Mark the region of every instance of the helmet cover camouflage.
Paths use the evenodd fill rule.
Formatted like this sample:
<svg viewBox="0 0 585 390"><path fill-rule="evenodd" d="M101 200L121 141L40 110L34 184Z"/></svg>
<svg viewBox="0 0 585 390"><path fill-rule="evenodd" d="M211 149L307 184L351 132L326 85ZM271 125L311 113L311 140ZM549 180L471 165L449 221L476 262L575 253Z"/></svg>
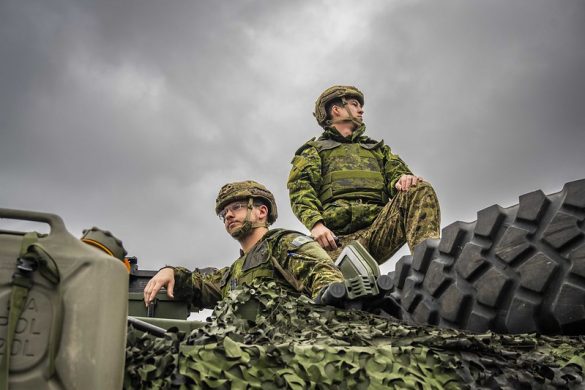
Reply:
<svg viewBox="0 0 585 390"><path fill-rule="evenodd" d="M250 180L239 182L229 183L223 186L220 190L216 200L215 212L218 214L230 203L240 200L246 200L252 198L256 198L261 199L268 203L269 213L267 220L270 225L277 219L277 208L274 196L265 186L255 181Z"/></svg>
<svg viewBox="0 0 585 390"><path fill-rule="evenodd" d="M85 229L81 238L83 242L98 248L116 258L117 258L123 261L127 252L124 247L121 240L115 237L111 232L94 227L90 229Z"/></svg>
<svg viewBox="0 0 585 390"><path fill-rule="evenodd" d="M318 98L315 103L315 110L313 114L321 127L327 126L327 120L328 114L326 110L327 104L333 100L344 97L349 97L357 99L362 106L364 105L364 95L360 90L353 86L347 86L335 85L325 90Z"/></svg>

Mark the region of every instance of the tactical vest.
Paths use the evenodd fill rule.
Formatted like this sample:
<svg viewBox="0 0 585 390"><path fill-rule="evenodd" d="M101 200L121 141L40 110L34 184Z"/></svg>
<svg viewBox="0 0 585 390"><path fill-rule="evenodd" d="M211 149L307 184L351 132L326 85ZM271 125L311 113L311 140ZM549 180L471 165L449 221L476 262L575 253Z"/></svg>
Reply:
<svg viewBox="0 0 585 390"><path fill-rule="evenodd" d="M378 149L383 145L382 141L377 143L343 143L332 140L317 140L309 143L317 148L322 162L322 185L319 196L320 200L323 204L339 199L353 200L357 199L382 205L386 203L388 199L385 189L385 182L383 174L383 167L382 156Z"/></svg>
<svg viewBox="0 0 585 390"><path fill-rule="evenodd" d="M282 286L290 288L301 293L304 289L300 282L288 271L283 268L277 258L280 255L274 251L278 243L285 235L293 233L298 235L297 239L302 238L306 238L305 243L312 240L301 233L290 230L280 229L274 229L269 231L263 241L244 257L241 273L236 280L233 276L234 268L239 260L230 267L229 271L224 274L220 283L220 288L222 292L222 296L226 296L228 293L239 285L246 284L250 285L253 280L266 279L273 280Z"/></svg>

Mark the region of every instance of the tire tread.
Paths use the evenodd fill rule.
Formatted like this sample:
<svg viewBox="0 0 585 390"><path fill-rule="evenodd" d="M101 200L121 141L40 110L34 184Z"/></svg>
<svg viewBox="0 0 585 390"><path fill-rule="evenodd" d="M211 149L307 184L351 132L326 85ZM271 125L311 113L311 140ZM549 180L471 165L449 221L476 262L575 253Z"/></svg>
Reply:
<svg viewBox="0 0 585 390"><path fill-rule="evenodd" d="M585 326L585 179L565 184L560 192L548 196L539 190L519 196L519 204L506 208L494 205L479 211L475 222L467 223L459 221L444 227L441 240L428 240L418 245L412 255L401 257L396 266L393 296L401 299L403 319L410 323L435 325L481 332L488 330L504 333L537 332L551 334L569 334L582 333Z"/></svg>

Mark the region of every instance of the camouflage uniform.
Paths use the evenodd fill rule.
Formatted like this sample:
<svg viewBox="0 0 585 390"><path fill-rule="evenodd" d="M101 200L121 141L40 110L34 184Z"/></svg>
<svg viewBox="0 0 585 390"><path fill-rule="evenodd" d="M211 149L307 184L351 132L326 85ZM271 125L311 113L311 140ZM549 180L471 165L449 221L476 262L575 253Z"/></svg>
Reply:
<svg viewBox="0 0 585 390"><path fill-rule="evenodd" d="M412 175L408 167L383 141L377 142L364 135L366 126L361 122L349 138L345 138L327 121L323 120L321 97L317 100L315 116L325 132L318 138L310 140L299 149L293 159L287 185L293 212L310 231L319 220L340 238L342 245L354 239L359 240L380 264L390 257L407 241L411 251L415 245L428 238L438 238L440 229L440 211L436 194L428 182L419 183L406 192L396 191L395 184L403 174ZM360 95L356 96L363 104L363 95L353 87L338 87L350 91L357 91ZM330 252L331 258L337 258L340 249Z"/></svg>
<svg viewBox="0 0 585 390"><path fill-rule="evenodd" d="M300 233L288 230L275 229L269 231L246 255L241 251L241 256L232 265L215 271L210 274L205 274L198 271L193 272L181 267L175 268L175 281L174 294L176 299L191 301L195 307L213 308L217 302L227 296L233 289L243 284L249 285L253 281L275 281L278 286L289 290L294 293L303 293L315 299L321 289L334 282L338 282L344 280L342 274L335 266L327 254L314 240Z"/></svg>

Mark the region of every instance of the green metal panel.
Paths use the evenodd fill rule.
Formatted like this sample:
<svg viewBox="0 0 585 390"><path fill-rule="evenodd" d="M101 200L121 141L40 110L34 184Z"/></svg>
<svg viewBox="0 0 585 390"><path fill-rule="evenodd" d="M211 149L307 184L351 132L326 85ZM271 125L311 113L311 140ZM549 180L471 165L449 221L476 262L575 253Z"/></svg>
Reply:
<svg viewBox="0 0 585 390"><path fill-rule="evenodd" d="M142 292L130 292L128 295L128 315L139 317L150 317L174 319L186 320L190 314L190 306L187 302L175 301L168 297L164 290L159 292L149 308L145 306L143 294Z"/></svg>

